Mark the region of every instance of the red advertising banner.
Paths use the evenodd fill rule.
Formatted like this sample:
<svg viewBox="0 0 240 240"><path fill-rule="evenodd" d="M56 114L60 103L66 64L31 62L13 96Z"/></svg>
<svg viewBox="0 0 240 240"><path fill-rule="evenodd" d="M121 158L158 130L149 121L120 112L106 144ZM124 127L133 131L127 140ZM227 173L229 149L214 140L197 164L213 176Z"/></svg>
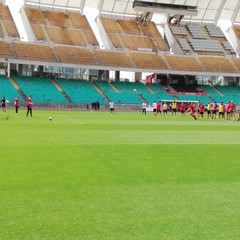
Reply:
<svg viewBox="0 0 240 240"><path fill-rule="evenodd" d="M155 74L151 74L151 75L146 76L146 82L148 83L152 83L155 78Z"/></svg>

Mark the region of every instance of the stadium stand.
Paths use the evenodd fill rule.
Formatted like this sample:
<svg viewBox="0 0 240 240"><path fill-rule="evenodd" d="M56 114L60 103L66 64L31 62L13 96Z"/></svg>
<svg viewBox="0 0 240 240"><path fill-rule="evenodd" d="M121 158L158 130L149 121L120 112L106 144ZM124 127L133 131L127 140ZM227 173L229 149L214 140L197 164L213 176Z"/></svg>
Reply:
<svg viewBox="0 0 240 240"><path fill-rule="evenodd" d="M213 88L209 86L202 86L211 98L212 99L217 102L222 102L226 103L230 101L234 101L235 103L239 103L240 95L240 91L239 87L233 86L216 86Z"/></svg>
<svg viewBox="0 0 240 240"><path fill-rule="evenodd" d="M189 56L165 56L171 68L171 69L176 70L194 71L202 71L201 65L198 62L195 57Z"/></svg>
<svg viewBox="0 0 240 240"><path fill-rule="evenodd" d="M222 57L203 57L199 58L199 60L201 62L204 71L219 72L237 72L237 70L235 66L234 66L230 60Z"/></svg>
<svg viewBox="0 0 240 240"><path fill-rule="evenodd" d="M48 20L48 21L52 27L53 26L64 27L68 28L72 26L69 17L68 19L68 14L63 12L49 11L45 11L45 16Z"/></svg>
<svg viewBox="0 0 240 240"><path fill-rule="evenodd" d="M93 51L98 63L99 64L105 66L117 66L125 68L129 68L133 67L133 64L129 55L129 54L123 52L117 51L110 51L96 50L94 51Z"/></svg>
<svg viewBox="0 0 240 240"><path fill-rule="evenodd" d="M58 90L55 86L50 79L44 78L26 77L14 76L15 81L27 97L28 96L33 95L34 102L41 103L67 103L67 101L62 94Z"/></svg>
<svg viewBox="0 0 240 240"><path fill-rule="evenodd" d="M66 63L79 64L85 64L96 65L96 62L93 55L93 52L85 49L86 48L74 47L60 46L56 46L54 49L56 55L60 62Z"/></svg>
<svg viewBox="0 0 240 240"><path fill-rule="evenodd" d="M177 92L193 92L191 93L199 92L199 86L194 85L178 84L170 84L171 87Z"/></svg>
<svg viewBox="0 0 240 240"><path fill-rule="evenodd" d="M176 95L176 96L180 102L181 100L184 101L189 101L187 102L195 101L199 101L205 105L206 106L208 102L212 102L213 101L206 96L189 95Z"/></svg>
<svg viewBox="0 0 240 240"><path fill-rule="evenodd" d="M235 58L231 59L231 60L236 68L238 72L239 70L240 72L240 59L238 58Z"/></svg>
<svg viewBox="0 0 240 240"><path fill-rule="evenodd" d="M139 94L146 93L150 93L150 92L144 84L139 82L113 82L112 84L121 92L133 93L134 92Z"/></svg>
<svg viewBox="0 0 240 240"><path fill-rule="evenodd" d="M140 50L151 51L158 51L156 50L164 51L168 51L169 49L168 45L161 37L153 23L144 26L138 22L132 20L114 19L106 18L102 17L101 20L105 29L109 36L111 40L114 47L119 48L127 48L134 51Z"/></svg>
<svg viewBox="0 0 240 240"><path fill-rule="evenodd" d="M10 101L10 103L13 103L15 98L18 96L20 101L20 102L24 102L23 98L21 96L18 92L14 87L10 81L6 76L0 75L0 95L2 98L4 95L6 99Z"/></svg>
<svg viewBox="0 0 240 240"><path fill-rule="evenodd" d="M240 98L240 92L239 88L238 88L235 86L216 86L217 89L224 95L228 95L228 96L230 95L235 96L239 96Z"/></svg>
<svg viewBox="0 0 240 240"><path fill-rule="evenodd" d="M75 45L84 46L86 45L86 43L83 36L82 31L76 30L72 30L59 28L51 27L47 27L46 30L49 36L51 42L52 41L55 43L71 45Z"/></svg>
<svg viewBox="0 0 240 240"><path fill-rule="evenodd" d="M99 81L95 81L95 83L104 93L107 97L116 103L128 104L133 103L139 104L143 101L148 101L146 102L151 103L154 101L159 101L164 99L167 100L174 100L175 98L164 90L163 90L159 84L148 84L147 86L139 82L111 82L111 84L110 85L107 81L103 81L97 80ZM150 92L148 88L152 89L154 92L154 94ZM114 88L112 86L113 84Z"/></svg>
<svg viewBox="0 0 240 240"><path fill-rule="evenodd" d="M225 36L220 28L221 27L219 27L214 24L206 24L205 26L208 32L211 37L224 38L225 38Z"/></svg>
<svg viewBox="0 0 240 240"><path fill-rule="evenodd" d="M150 104L152 104L154 101L157 102L166 100L167 102L167 100L172 101L177 99L172 95L168 94L162 94L156 93L158 94L151 94L145 93L141 95L143 96L142 97Z"/></svg>
<svg viewBox="0 0 240 240"><path fill-rule="evenodd" d="M37 39L47 41L52 41L55 43L71 45L76 45L80 46L93 45L97 46L99 45L95 37L85 16L80 15L79 13L67 12L45 11L38 9L26 8L26 13L30 22Z"/></svg>
<svg viewBox="0 0 240 240"><path fill-rule="evenodd" d="M93 82L106 94L109 92L114 92L112 93L116 92L112 86L113 85L109 84L106 80L98 80Z"/></svg>
<svg viewBox="0 0 240 240"><path fill-rule="evenodd" d="M1 31L0 30L2 37L5 36L17 38L19 38L19 35L16 27L10 12L8 6L6 6L1 3L0 4L0 13Z"/></svg>
<svg viewBox="0 0 240 240"><path fill-rule="evenodd" d="M67 79L56 79L57 82L61 87L74 103L79 104L83 104L90 103L98 101L101 104L105 104L107 103L103 96L98 92L90 82L85 80Z"/></svg>
<svg viewBox="0 0 240 240"><path fill-rule="evenodd" d="M203 85L202 87L207 94L212 97L218 96L222 96L216 91L216 89L207 85Z"/></svg>
<svg viewBox="0 0 240 240"><path fill-rule="evenodd" d="M115 103L128 104L140 104L142 101L140 97L139 96L140 92L136 91L135 93L134 89L140 89L140 88L144 91L148 91L148 90L142 83L116 82L112 82L110 85L108 82L104 81L95 81L96 85L101 89L108 98L109 99Z"/></svg>
<svg viewBox="0 0 240 240"><path fill-rule="evenodd" d="M11 45L16 57L20 59L33 60L37 61L50 62L55 62L57 61L55 56L53 52L51 47L47 45L36 44L22 43L13 42L12 45Z"/></svg>
<svg viewBox="0 0 240 240"><path fill-rule="evenodd" d="M147 83L147 85L154 93L159 94L168 94L160 84L154 83L150 83L152 84Z"/></svg>
<svg viewBox="0 0 240 240"><path fill-rule="evenodd" d="M34 31L37 40L40 41L50 41L50 40L47 34L45 27L40 25L32 25L33 33Z"/></svg>
<svg viewBox="0 0 240 240"><path fill-rule="evenodd" d="M195 52L212 52L223 53L223 48L219 41L215 40L210 40L194 39L190 39L189 41L192 47Z"/></svg>
<svg viewBox="0 0 240 240"><path fill-rule="evenodd" d="M168 68L165 62L161 56L155 54L145 53L140 53L134 52L130 54L136 67L138 68L151 69L166 69Z"/></svg>
<svg viewBox="0 0 240 240"><path fill-rule="evenodd" d="M12 58L13 56L13 55L10 44L4 41L0 40L0 48L1 58Z"/></svg>
<svg viewBox="0 0 240 240"><path fill-rule="evenodd" d="M107 95L106 96L112 101L117 104L141 104L142 102L142 101L138 94L130 93L123 93L119 92L117 93L109 92L105 94Z"/></svg>
<svg viewBox="0 0 240 240"><path fill-rule="evenodd" d="M172 32L179 44L183 51L187 51L191 53L196 52L194 53L209 55L228 55L235 54L235 51L225 37L221 29L217 26L213 24L185 23L186 24L174 25L170 24L170 28Z"/></svg>
<svg viewBox="0 0 240 240"><path fill-rule="evenodd" d="M178 42L182 49L183 50L188 52L189 53L192 49L189 43L185 38L180 38L182 39L178 39Z"/></svg>
<svg viewBox="0 0 240 240"><path fill-rule="evenodd" d="M49 25L48 19L44 16L44 11L40 10L42 9L34 8L26 8L25 11L31 24L42 25Z"/></svg>
<svg viewBox="0 0 240 240"><path fill-rule="evenodd" d="M234 31L236 35L238 38L239 40L240 38L240 26L235 25L234 27Z"/></svg>

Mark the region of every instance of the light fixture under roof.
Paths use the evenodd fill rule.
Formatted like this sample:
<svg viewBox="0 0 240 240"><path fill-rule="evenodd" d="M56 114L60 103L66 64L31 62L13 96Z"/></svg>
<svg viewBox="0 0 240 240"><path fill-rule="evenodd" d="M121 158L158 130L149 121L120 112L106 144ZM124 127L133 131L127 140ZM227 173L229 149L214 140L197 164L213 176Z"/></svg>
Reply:
<svg viewBox="0 0 240 240"><path fill-rule="evenodd" d="M175 14L182 15L195 16L198 14L197 7L198 6L183 5L175 4L159 3L155 2L151 2L135 0L133 3L133 9L136 11L148 12L159 13Z"/></svg>

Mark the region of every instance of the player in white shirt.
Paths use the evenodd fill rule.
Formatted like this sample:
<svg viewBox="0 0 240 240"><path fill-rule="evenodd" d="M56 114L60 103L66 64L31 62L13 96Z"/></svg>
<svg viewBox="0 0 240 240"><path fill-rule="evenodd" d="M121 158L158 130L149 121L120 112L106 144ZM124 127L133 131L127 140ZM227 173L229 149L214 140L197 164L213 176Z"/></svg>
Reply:
<svg viewBox="0 0 240 240"><path fill-rule="evenodd" d="M154 116L157 116L157 103L154 101L152 105L153 109Z"/></svg>
<svg viewBox="0 0 240 240"><path fill-rule="evenodd" d="M148 103L144 102L142 104L142 114L145 114L146 116L146 110L147 104Z"/></svg>
<svg viewBox="0 0 240 240"><path fill-rule="evenodd" d="M110 114L114 114L114 102L112 101L109 102Z"/></svg>

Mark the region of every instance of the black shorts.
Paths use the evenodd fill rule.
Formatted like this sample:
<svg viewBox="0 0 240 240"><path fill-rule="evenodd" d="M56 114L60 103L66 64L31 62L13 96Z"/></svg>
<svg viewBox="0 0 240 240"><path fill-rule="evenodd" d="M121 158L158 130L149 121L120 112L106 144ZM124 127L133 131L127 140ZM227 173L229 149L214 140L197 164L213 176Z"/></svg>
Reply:
<svg viewBox="0 0 240 240"><path fill-rule="evenodd" d="M218 111L214 110L212 112L213 114L217 114L215 113Z"/></svg>
<svg viewBox="0 0 240 240"><path fill-rule="evenodd" d="M207 110L207 114L211 114L211 110Z"/></svg>
<svg viewBox="0 0 240 240"><path fill-rule="evenodd" d="M153 108L153 112L156 112L158 110L154 109Z"/></svg>
<svg viewBox="0 0 240 240"><path fill-rule="evenodd" d="M178 111L174 108L174 109L171 110L174 112Z"/></svg>
<svg viewBox="0 0 240 240"><path fill-rule="evenodd" d="M114 111L114 108L110 108L110 111Z"/></svg>

